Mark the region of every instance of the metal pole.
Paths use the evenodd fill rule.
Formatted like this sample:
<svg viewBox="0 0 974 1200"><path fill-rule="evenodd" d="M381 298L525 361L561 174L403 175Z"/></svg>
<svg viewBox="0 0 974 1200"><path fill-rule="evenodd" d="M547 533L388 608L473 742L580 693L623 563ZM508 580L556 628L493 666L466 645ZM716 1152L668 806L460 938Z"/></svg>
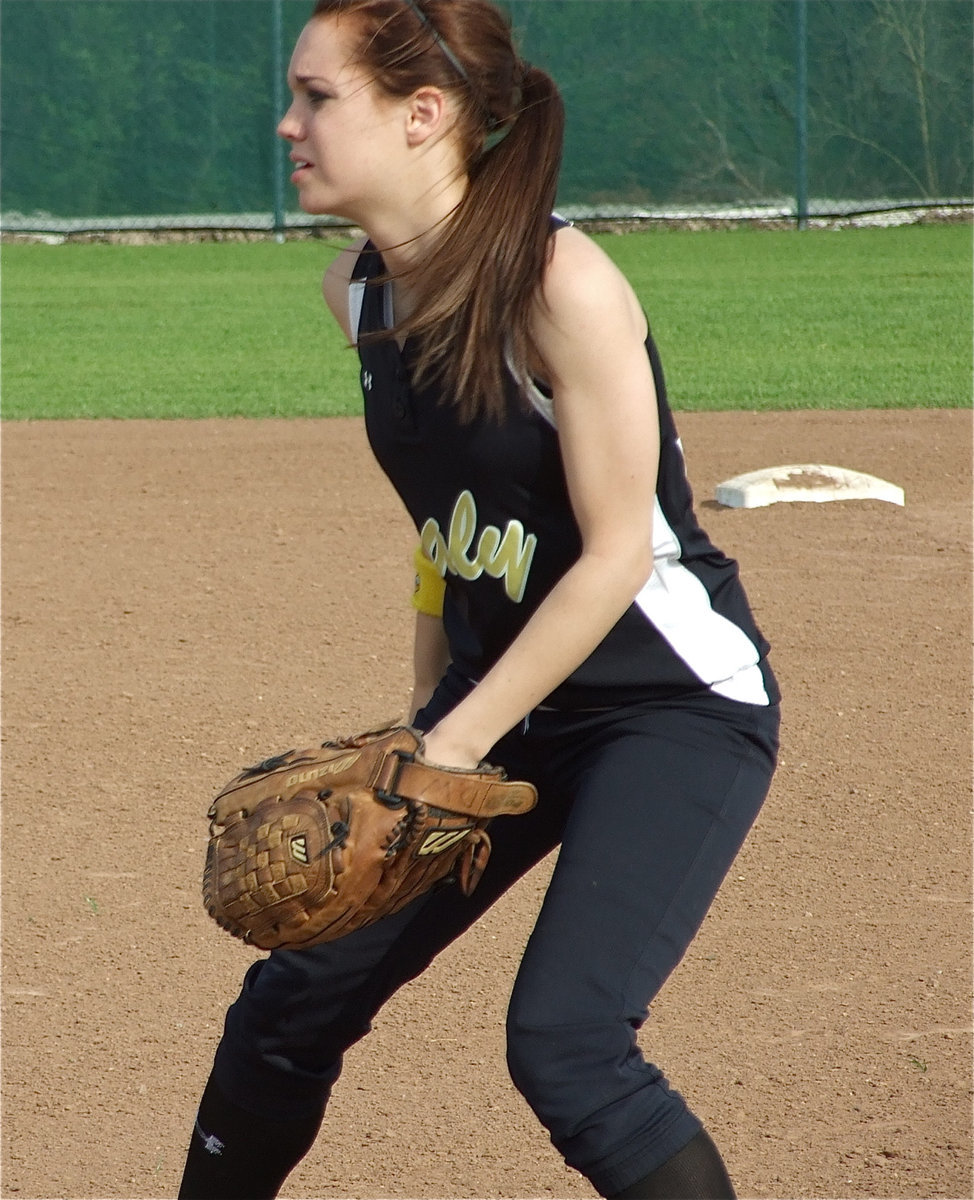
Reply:
<svg viewBox="0 0 974 1200"><path fill-rule="evenodd" d="M796 8L796 102L795 106L796 164L796 211L797 229L806 229L808 224L808 182L807 169L808 91L807 0L795 0Z"/></svg>
<svg viewBox="0 0 974 1200"><path fill-rule="evenodd" d="M272 155L274 220L275 240L279 243L285 242L285 147L283 141L276 133L276 123L284 113L284 80L282 0L271 0L271 34L272 90L275 128L271 131L274 141Z"/></svg>

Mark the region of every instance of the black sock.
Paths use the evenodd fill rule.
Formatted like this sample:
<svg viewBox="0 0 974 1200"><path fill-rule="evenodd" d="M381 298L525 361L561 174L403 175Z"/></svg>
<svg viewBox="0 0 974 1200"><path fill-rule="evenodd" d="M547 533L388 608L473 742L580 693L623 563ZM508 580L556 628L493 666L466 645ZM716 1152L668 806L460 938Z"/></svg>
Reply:
<svg viewBox="0 0 974 1200"><path fill-rule="evenodd" d="M684 1148L655 1171L617 1194L612 1200L734 1200L736 1195L719 1152L706 1131L701 1130Z"/></svg>
<svg viewBox="0 0 974 1200"><path fill-rule="evenodd" d="M273 1200L288 1175L311 1148L321 1124L322 1114L287 1120L271 1120L253 1115L229 1100L211 1078L206 1085L194 1127L179 1193L179 1200Z"/></svg>

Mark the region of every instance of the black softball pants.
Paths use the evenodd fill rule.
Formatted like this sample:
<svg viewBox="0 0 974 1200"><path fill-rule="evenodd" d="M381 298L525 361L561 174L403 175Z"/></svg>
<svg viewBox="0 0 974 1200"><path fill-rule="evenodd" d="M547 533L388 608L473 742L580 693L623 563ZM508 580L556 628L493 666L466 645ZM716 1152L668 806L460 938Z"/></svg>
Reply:
<svg viewBox="0 0 974 1200"><path fill-rule="evenodd" d="M248 969L240 996L228 1011L212 1079L239 1107L267 1120L305 1119L321 1111L341 1070L343 1052L369 1032L372 1017L400 986L417 975L526 871L561 843L553 875L514 984L507 1024L510 1075L564 1157L606 1197L622 1191L672 1158L700 1132L700 1122L656 1067L644 1059L635 1037L648 1015L648 1004L687 950L764 800L774 771L779 710L706 697L678 704L642 703L611 710L563 712L540 709L496 746L490 759L538 785L539 803L530 814L496 820L491 827L493 850L481 884L470 898L449 886L421 898L397 914L332 943L300 951L275 951ZM456 702L466 685L448 676L416 723L428 729Z"/></svg>

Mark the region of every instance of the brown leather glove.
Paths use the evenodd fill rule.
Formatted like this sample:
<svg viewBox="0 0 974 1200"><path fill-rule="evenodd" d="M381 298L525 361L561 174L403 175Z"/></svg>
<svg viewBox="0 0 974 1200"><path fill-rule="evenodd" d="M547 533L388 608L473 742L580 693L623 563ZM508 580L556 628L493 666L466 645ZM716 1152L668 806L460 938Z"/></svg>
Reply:
<svg viewBox="0 0 974 1200"><path fill-rule="evenodd" d="M456 880L467 896L480 880L491 849L486 827L493 817L523 813L534 807L538 796L532 784L507 780L504 771L484 763L472 770L439 767L424 760L422 735L408 726L392 726L301 751L290 750L245 769L221 790L208 812L211 822L203 880L204 905L213 919L231 934L262 949L301 948L336 939L395 911L444 880Z"/></svg>

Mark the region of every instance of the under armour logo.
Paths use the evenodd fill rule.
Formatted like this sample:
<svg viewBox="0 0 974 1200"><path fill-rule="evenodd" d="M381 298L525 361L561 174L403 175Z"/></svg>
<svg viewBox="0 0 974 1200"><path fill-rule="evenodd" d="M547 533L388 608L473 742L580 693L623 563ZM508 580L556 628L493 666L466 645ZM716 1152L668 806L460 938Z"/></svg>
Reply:
<svg viewBox="0 0 974 1200"><path fill-rule="evenodd" d="M202 1140L205 1149L207 1153L217 1156L222 1154L225 1147L224 1143L214 1135L209 1135L201 1128L198 1119L195 1123L195 1131Z"/></svg>
<svg viewBox="0 0 974 1200"><path fill-rule="evenodd" d="M371 391L373 386L373 376L371 372L365 369L362 376L362 385L365 391Z"/></svg>

